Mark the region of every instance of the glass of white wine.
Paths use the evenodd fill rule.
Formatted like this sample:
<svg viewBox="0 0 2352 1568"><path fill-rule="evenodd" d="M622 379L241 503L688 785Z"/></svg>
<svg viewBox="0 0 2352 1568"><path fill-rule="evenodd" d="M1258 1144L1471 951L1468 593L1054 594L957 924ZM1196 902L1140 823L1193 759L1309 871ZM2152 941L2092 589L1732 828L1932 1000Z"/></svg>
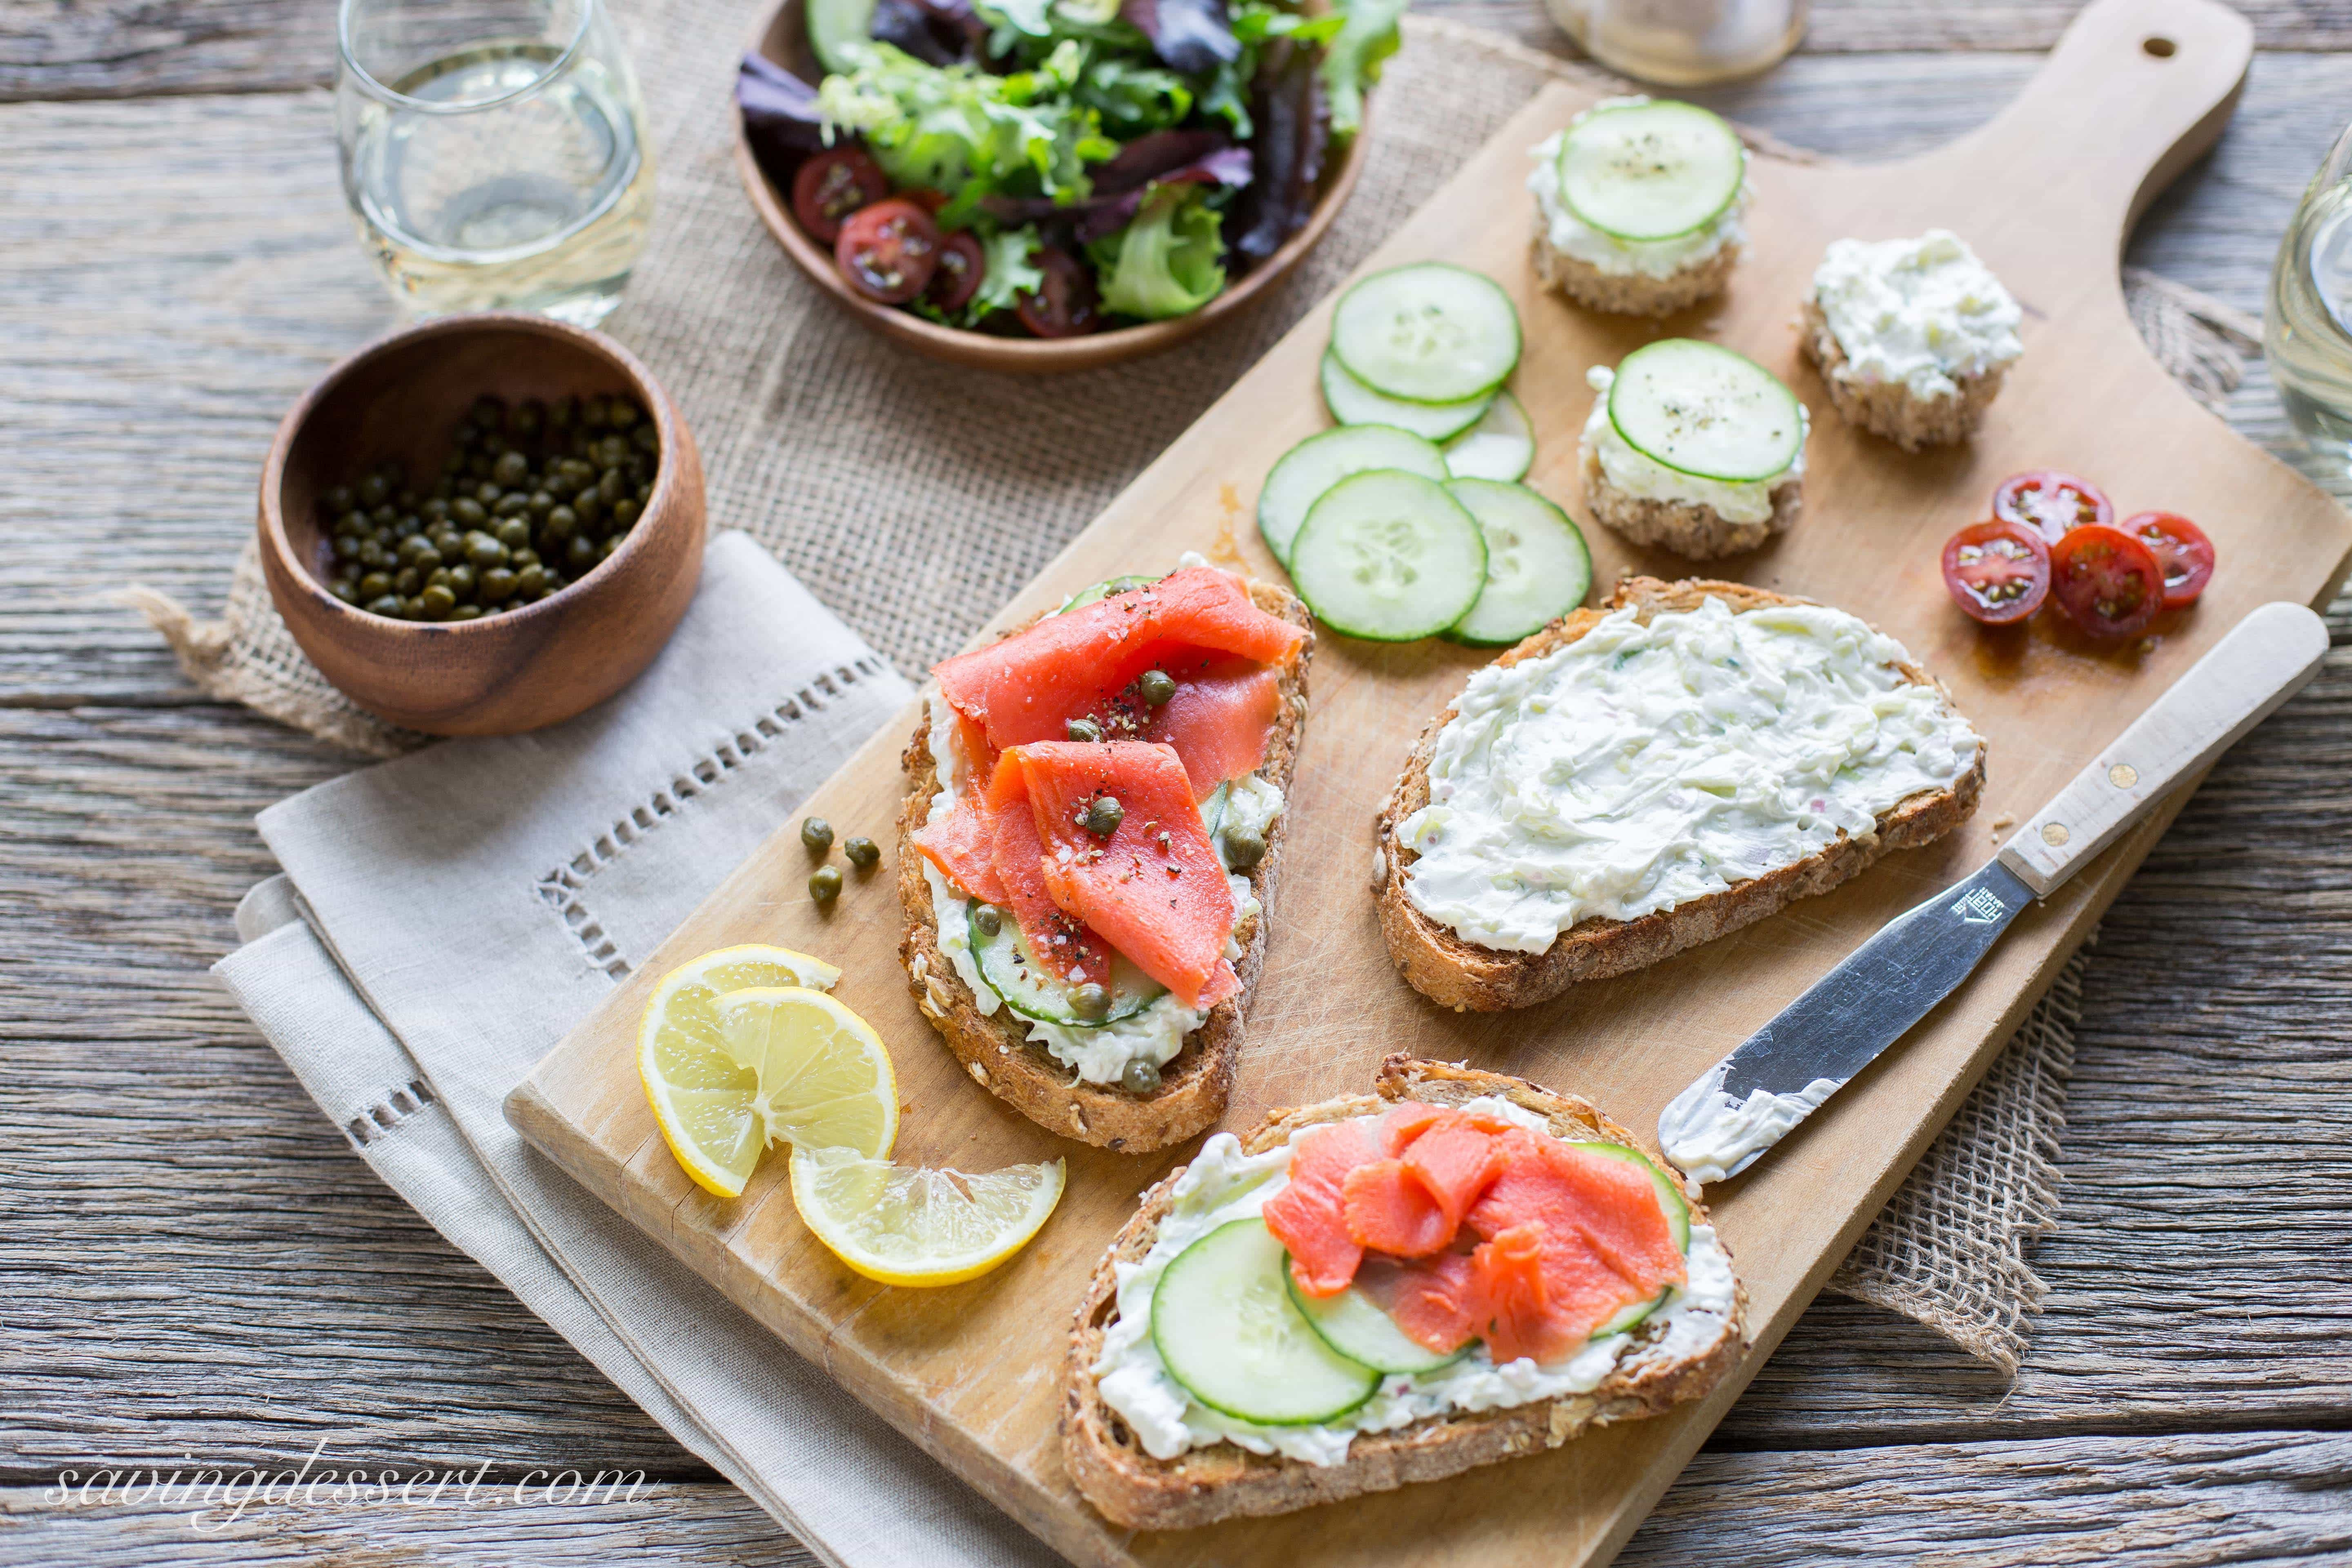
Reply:
<svg viewBox="0 0 2352 1568"><path fill-rule="evenodd" d="M602 0L341 0L336 105L343 183L365 244L397 300L418 315L499 308L534 311L593 327L613 310L642 248L653 211L654 172L644 110L626 55Z"/></svg>
<svg viewBox="0 0 2352 1568"><path fill-rule="evenodd" d="M2293 216L2276 257L2265 301L2264 352L2284 407L2320 466L2325 481L2340 490L2352 482L2352 129L2347 129L2318 170Z"/></svg>

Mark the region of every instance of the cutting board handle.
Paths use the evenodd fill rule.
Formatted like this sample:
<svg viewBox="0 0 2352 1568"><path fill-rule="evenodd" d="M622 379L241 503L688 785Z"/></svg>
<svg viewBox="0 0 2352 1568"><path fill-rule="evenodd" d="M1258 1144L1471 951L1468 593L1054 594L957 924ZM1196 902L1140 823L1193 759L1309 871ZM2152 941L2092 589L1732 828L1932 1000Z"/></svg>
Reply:
<svg viewBox="0 0 2352 1568"><path fill-rule="evenodd" d="M2119 248L2143 207L2217 139L2230 118L2253 52L2253 29L2242 16L2214 0L2094 0L2076 16L2034 79L1991 122L1920 161L1976 172L2006 170L2015 200L2048 216L2053 243L2111 242ZM2049 105L2064 103L2066 125L2094 128L2087 133L2053 134Z"/></svg>

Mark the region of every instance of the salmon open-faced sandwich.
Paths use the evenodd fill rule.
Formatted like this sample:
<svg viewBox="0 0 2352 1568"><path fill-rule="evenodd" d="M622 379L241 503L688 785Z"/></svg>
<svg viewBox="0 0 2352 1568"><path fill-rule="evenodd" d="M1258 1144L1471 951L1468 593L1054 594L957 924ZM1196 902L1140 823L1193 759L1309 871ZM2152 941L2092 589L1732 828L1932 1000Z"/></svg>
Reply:
<svg viewBox="0 0 2352 1568"><path fill-rule="evenodd" d="M1078 1310L1066 1364L1062 1435L1066 1466L1077 1488L1107 1519L1129 1529L1176 1529L1292 1510L1432 1479L1565 1444L1592 1426L1658 1414L1716 1388L1744 1350L1746 1296L1693 1183L1590 1101L1513 1078L1396 1055L1384 1061L1371 1092L1271 1114L1246 1134L1216 1133L1192 1161L1150 1189L1098 1266Z"/></svg>
<svg viewBox="0 0 2352 1568"><path fill-rule="evenodd" d="M1306 609L1286 592L1202 563L1160 577L1122 577L1095 585L1001 640L936 667L937 688L903 759L908 784L900 821L901 954L918 1005L976 1081L1049 1130L1098 1146L1140 1153L1194 1136L1223 1115L1265 946L1293 767L1303 733L1312 636Z"/></svg>

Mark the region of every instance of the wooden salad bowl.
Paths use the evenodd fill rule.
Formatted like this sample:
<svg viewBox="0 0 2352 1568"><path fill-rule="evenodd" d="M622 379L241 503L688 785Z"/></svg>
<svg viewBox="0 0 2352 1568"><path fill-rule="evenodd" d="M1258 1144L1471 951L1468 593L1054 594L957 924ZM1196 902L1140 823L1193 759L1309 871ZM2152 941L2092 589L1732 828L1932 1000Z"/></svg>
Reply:
<svg viewBox="0 0 2352 1568"><path fill-rule="evenodd" d="M540 728L575 715L620 689L646 668L676 628L698 584L706 532L704 479L697 447L674 403L634 356L603 334L527 313L457 314L413 326L365 346L333 368L283 418L264 468L257 504L260 557L272 599L295 639L328 680L362 709L394 725L442 735L506 734ZM339 601L326 587L331 542L317 515L320 493L393 457L419 477L437 473L454 427L468 405L485 392L510 401L631 393L646 410L660 437L655 487L638 520L612 555L556 594L524 607L465 622L415 623L380 616Z"/></svg>
<svg viewBox="0 0 2352 1568"><path fill-rule="evenodd" d="M1320 198L1303 226L1262 264L1193 313L1076 337L1052 340L1003 336L939 325L909 311L867 300L843 279L832 251L805 234L792 213L789 195L771 184L755 156L740 108L734 108L736 167L750 199L778 244L827 299L883 336L947 363L982 369L1032 374L1082 371L1115 364L1166 350L1242 311L1287 275L1328 230L1360 175L1368 150L1370 120L1368 92L1365 121L1344 153L1324 171ZM753 36L751 47L758 54L814 83L824 74L806 38L803 0L782 0Z"/></svg>

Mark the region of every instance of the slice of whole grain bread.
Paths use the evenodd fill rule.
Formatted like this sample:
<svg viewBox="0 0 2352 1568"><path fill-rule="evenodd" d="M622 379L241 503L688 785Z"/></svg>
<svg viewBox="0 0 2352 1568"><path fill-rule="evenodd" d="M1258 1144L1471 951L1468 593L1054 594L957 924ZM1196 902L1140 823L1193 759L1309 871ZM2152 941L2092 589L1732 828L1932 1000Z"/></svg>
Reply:
<svg viewBox="0 0 2352 1568"><path fill-rule="evenodd" d="M898 824L898 887L904 923L900 952L914 999L974 1080L1051 1131L1126 1153L1150 1152L1189 1138L1212 1125L1224 1111L1244 1034L1244 1018L1262 966L1269 918L1288 819L1287 805L1268 829L1264 858L1245 873L1260 907L1237 926L1239 991L1213 1010L1163 1069L1160 1088L1149 1096L1085 1082L1027 1038L1028 1023L1001 1005L992 1015L980 1012L973 994L941 951L923 858L911 841L940 786L929 739L929 705L901 758L908 783ZM1287 795L1307 714L1308 668L1314 644L1311 618L1298 600L1278 586L1251 581L1249 594L1256 606L1309 632L1281 674L1276 710L1261 773Z"/></svg>
<svg viewBox="0 0 2352 1568"><path fill-rule="evenodd" d="M1767 492L1772 510L1758 522L1728 520L1706 502L1641 496L1620 489L1611 480L1589 441L1580 448L1583 497L1595 520L1632 542L1667 550L1690 560L1712 560L1753 550L1794 527L1802 513L1802 475L1780 479Z"/></svg>
<svg viewBox="0 0 2352 1568"><path fill-rule="evenodd" d="M1151 1188L1098 1264L1076 1313L1066 1363L1061 1430L1066 1465L1081 1493L1113 1523L1134 1529L1188 1529L1230 1518L1278 1513L1454 1475L1488 1463L1558 1447L1591 1426L1654 1415L1708 1393L1728 1373L1745 1347L1745 1288L1720 1332L1692 1353L1670 1359L1660 1352L1663 1324L1642 1328L1608 1378L1591 1391L1500 1410L1447 1413L1388 1432L1358 1434L1343 1464L1327 1467L1252 1453L1223 1441L1162 1461L1147 1453L1117 1413L1102 1402L1092 1370L1117 1310L1117 1266L1143 1258L1170 1207L1180 1168ZM1396 1054L1384 1060L1372 1093L1271 1114L1241 1139L1244 1153L1260 1153L1285 1142L1295 1129L1376 1113L1407 1099L1446 1106L1493 1094L1549 1118L1555 1136L1604 1141L1640 1149L1683 1181L1694 1226L1709 1223L1696 1186L1666 1163L1652 1143L1606 1117L1591 1101L1510 1077Z"/></svg>
<svg viewBox="0 0 2352 1568"><path fill-rule="evenodd" d="M1802 302L1799 330L1801 349L1818 368L1832 405L1847 422L1889 440L1908 451L1967 441L1978 426L1987 407L2000 390L2008 366L1956 376L1958 391L1945 397L1926 399L1916 396L1902 383L1865 380L1854 373L1817 299L1810 296Z"/></svg>
<svg viewBox="0 0 2352 1568"><path fill-rule="evenodd" d="M1576 983L1627 973L1764 919L1797 899L1827 891L1860 873L1890 850L1924 846L1949 832L1973 812L1984 782L1985 748L1980 745L1974 766L1950 789L1911 795L1878 816L1876 834L1864 839L1844 836L1803 859L1727 889L1629 921L1589 918L1566 931L1542 953L1503 952L1473 944L1423 915L1405 897L1406 873L1418 856L1398 840L1397 826L1429 801L1429 765L1438 733L1457 711L1451 704L1426 726L1377 823L1377 893L1381 926L1391 956L1409 984L1434 1001L1456 1010L1496 1011L1548 1001ZM1724 599L1734 612L1804 601L1738 584L1708 580L1664 581L1637 576L1625 578L1601 610L1578 609L1499 656L1499 666L1543 656L1580 637L1611 611L1632 605L1644 624L1656 613L1695 611L1709 595ZM1907 681L1943 689L1927 672L1906 663L1900 671Z"/></svg>

